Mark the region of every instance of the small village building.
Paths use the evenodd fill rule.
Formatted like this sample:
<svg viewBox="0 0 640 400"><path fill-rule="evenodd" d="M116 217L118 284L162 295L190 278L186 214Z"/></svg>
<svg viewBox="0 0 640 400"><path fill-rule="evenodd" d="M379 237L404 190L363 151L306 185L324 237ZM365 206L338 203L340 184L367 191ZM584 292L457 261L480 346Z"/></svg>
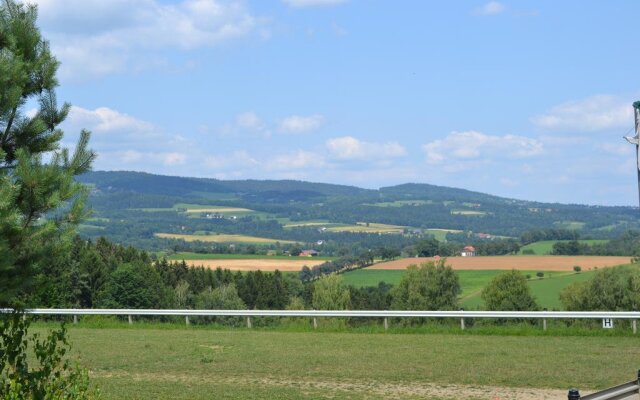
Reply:
<svg viewBox="0 0 640 400"><path fill-rule="evenodd" d="M460 255L463 257L472 257L476 255L476 249L472 246L465 246L461 252Z"/></svg>
<svg viewBox="0 0 640 400"><path fill-rule="evenodd" d="M299 255L299 256L304 257L314 257L319 255L319 253L315 250L311 250L303 250Z"/></svg>

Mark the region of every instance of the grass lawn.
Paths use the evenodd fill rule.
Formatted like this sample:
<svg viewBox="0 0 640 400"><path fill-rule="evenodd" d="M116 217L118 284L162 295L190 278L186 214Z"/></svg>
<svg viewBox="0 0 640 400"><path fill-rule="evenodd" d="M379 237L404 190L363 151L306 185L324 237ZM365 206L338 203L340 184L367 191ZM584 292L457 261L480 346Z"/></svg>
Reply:
<svg viewBox="0 0 640 400"><path fill-rule="evenodd" d="M358 287L373 286L377 286L380 281L396 285L399 282L404 272L403 270L377 270L361 269L342 274L345 284ZM467 296L483 288L485 284L496 275L505 271L493 270L458 270L457 273L459 277L462 290L462 297Z"/></svg>
<svg viewBox="0 0 640 400"><path fill-rule="evenodd" d="M523 254L523 250L533 250L536 255L546 255L551 253L553 246L556 242L569 242L564 240L562 241L548 240L550 241L540 241L536 242L523 246L520 250L518 254ZM605 243L609 240L596 240L579 240L580 243L585 243L591 245L599 243Z"/></svg>
<svg viewBox="0 0 640 400"><path fill-rule="evenodd" d="M559 298L560 291L573 282L589 280L594 271L585 271L579 274L567 272L544 271L544 279L537 279L535 271L525 271L524 274L532 276L529 282L530 287L540 306L549 310L562 308ZM496 270L457 270L462 290L461 297L461 305L467 309L475 309L483 305L480 293L483 287L495 276L506 271ZM345 284L358 287L371 286L377 286L381 281L395 285L399 282L404 270L377 270L361 269L342 274Z"/></svg>
<svg viewBox="0 0 640 400"><path fill-rule="evenodd" d="M256 398L291 399L314 398L383 399L392 398L451 399L474 399L517 398L521 399L566 398L566 389L578 386L583 393L628 381L634 378L640 356L640 341L637 337L525 336L499 336L468 334L448 334L336 333L317 331L294 332L269 330L181 328L84 328L80 326L68 329L74 355L79 355L82 364L90 369L93 382L100 386L104 399L233 399Z"/></svg>

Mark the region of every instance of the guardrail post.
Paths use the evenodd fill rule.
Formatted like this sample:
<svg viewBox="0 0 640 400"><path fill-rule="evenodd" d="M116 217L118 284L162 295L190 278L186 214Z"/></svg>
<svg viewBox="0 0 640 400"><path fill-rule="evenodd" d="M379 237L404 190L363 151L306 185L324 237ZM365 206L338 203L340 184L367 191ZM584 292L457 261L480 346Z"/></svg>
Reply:
<svg viewBox="0 0 640 400"><path fill-rule="evenodd" d="M461 330L465 330L465 323L464 318L463 316L460 320L460 322ZM460 308L460 311L464 311L464 309L462 308Z"/></svg>
<svg viewBox="0 0 640 400"><path fill-rule="evenodd" d="M634 318L634 320L632 320L632 326L633 334L636 334L637 332L637 322Z"/></svg>
<svg viewBox="0 0 640 400"><path fill-rule="evenodd" d="M128 322L131 326L133 324L133 320L131 315L128 315Z"/></svg>
<svg viewBox="0 0 640 400"><path fill-rule="evenodd" d="M78 322L78 318L77 315L73 315L73 323L75 326Z"/></svg>
<svg viewBox="0 0 640 400"><path fill-rule="evenodd" d="M384 328L385 332L387 331L389 327L388 319L386 316L384 319Z"/></svg>
<svg viewBox="0 0 640 400"><path fill-rule="evenodd" d="M247 316L246 320L247 324L247 328L251 329L252 328L251 317L249 316Z"/></svg>
<svg viewBox="0 0 640 400"><path fill-rule="evenodd" d="M543 318L543 330L546 331L547 329L547 322L546 318ZM547 312L547 308L543 308L543 311Z"/></svg>
<svg viewBox="0 0 640 400"><path fill-rule="evenodd" d="M189 316L187 314L185 317L185 323L188 327L190 324Z"/></svg>
<svg viewBox="0 0 640 400"><path fill-rule="evenodd" d="M578 390L576 389L570 389L568 392L568 400L579 400L581 397Z"/></svg>
<svg viewBox="0 0 640 400"><path fill-rule="evenodd" d="M313 325L314 329L317 329L318 323L317 324L317 319L315 316L313 319Z"/></svg>

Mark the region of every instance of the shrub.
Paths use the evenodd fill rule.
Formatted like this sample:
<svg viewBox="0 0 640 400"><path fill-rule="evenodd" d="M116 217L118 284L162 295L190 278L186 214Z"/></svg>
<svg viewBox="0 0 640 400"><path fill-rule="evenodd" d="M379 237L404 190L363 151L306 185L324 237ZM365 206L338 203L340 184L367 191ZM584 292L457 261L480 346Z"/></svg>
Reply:
<svg viewBox="0 0 640 400"><path fill-rule="evenodd" d="M573 268L574 272L579 273L580 273L582 269L581 270L581 266L577 265L576 264Z"/></svg>
<svg viewBox="0 0 640 400"><path fill-rule="evenodd" d="M543 278L544 276L544 272L543 272L540 271L536 273L536 276L539 278Z"/></svg>
<svg viewBox="0 0 640 400"><path fill-rule="evenodd" d="M40 339L38 333L28 337L29 322L20 312L0 315L2 322L0 329L0 399L16 399L73 400L96 399L100 397L99 391L89 388L89 379L87 370L81 368L76 364L72 364L66 356L69 350L69 345L67 341L67 332L64 325L58 330L51 331L46 338ZM36 355L33 360L27 354L32 352Z"/></svg>
<svg viewBox="0 0 640 400"><path fill-rule="evenodd" d="M483 290L481 295L488 310L497 311L533 311L538 309L537 305L524 276L516 270L512 270L501 274L493 278Z"/></svg>
<svg viewBox="0 0 640 400"><path fill-rule="evenodd" d="M461 290L458 276L454 270L449 266L445 265L446 259L442 259L436 262L430 261L419 266L413 265L408 267L400 282L392 291L393 301L391 308L401 310L453 310L458 309L458 296Z"/></svg>

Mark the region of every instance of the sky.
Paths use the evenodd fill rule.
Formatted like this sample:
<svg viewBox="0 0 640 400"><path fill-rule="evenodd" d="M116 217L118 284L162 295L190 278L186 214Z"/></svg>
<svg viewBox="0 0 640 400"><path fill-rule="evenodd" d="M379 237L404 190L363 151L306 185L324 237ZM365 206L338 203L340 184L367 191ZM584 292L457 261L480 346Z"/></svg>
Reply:
<svg viewBox="0 0 640 400"><path fill-rule="evenodd" d="M411 182L457 187L513 198L551 202L609 205L638 205L634 147L621 138L633 132L634 118L631 103L640 99L638 29L639 1L511 1L239 0L35 0L39 7L39 25L60 63L58 99L74 105L65 125L64 145L73 147L81 128L92 131L91 146L98 154L95 170L133 170L160 174L228 179L295 179L375 188Z"/></svg>

